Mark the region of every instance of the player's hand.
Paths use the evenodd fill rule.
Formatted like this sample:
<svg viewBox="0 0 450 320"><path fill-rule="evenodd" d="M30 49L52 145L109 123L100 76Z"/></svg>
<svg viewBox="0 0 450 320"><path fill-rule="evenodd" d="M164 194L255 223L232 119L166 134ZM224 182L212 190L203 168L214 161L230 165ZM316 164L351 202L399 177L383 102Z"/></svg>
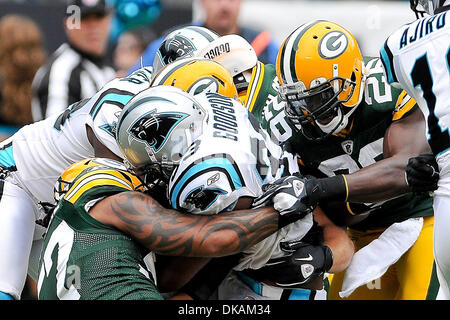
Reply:
<svg viewBox="0 0 450 320"><path fill-rule="evenodd" d="M316 246L300 241L293 242L281 242L280 247L287 255L283 257L269 260L267 264L258 270L252 270L252 273L260 279L272 282L278 286L286 288L294 288L303 286L320 277L332 267L333 261L333 256L330 247L320 245Z"/></svg>
<svg viewBox="0 0 450 320"><path fill-rule="evenodd" d="M433 191L437 189L438 185L439 175L439 171L437 163L434 156L431 154L423 154L413 158L410 158L407 165L405 169L406 181L410 188L415 192L420 192Z"/></svg>
<svg viewBox="0 0 450 320"><path fill-rule="evenodd" d="M266 184L262 186L263 194L254 200L251 207L260 207L266 205L273 204L274 209L280 213L280 218L279 222L280 226L284 226L290 223L298 220L302 218L313 210L315 206L307 205L301 201L306 195L305 178L296 176L287 176L279 179L270 184Z"/></svg>

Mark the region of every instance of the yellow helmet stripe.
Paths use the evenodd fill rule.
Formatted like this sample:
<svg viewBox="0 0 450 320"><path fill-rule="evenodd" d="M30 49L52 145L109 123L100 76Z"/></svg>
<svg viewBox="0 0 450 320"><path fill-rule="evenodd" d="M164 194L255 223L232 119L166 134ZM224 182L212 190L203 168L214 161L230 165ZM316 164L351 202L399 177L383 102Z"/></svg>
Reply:
<svg viewBox="0 0 450 320"><path fill-rule="evenodd" d="M392 120L394 121L402 118L410 111L416 106L416 101L408 95L406 91L404 89L400 94L397 100L395 109L394 111Z"/></svg>
<svg viewBox="0 0 450 320"><path fill-rule="evenodd" d="M259 92L264 79L264 74L265 72L261 62L259 60L255 68L253 70L252 76L251 78L249 88L247 94L246 108L251 112L252 112L255 103L258 97Z"/></svg>

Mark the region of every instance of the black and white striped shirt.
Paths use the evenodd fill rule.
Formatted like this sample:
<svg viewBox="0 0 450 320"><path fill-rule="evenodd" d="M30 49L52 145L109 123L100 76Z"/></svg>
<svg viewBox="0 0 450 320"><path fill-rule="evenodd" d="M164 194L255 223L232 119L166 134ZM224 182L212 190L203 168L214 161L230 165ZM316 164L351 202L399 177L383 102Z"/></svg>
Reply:
<svg viewBox="0 0 450 320"><path fill-rule="evenodd" d="M89 98L102 88L104 84L111 80L115 77L115 72L113 68L104 64L101 59L86 55L69 44L63 43L55 52L47 63L39 69L33 81L32 117L34 121L38 121L65 110L68 106L83 99Z"/></svg>

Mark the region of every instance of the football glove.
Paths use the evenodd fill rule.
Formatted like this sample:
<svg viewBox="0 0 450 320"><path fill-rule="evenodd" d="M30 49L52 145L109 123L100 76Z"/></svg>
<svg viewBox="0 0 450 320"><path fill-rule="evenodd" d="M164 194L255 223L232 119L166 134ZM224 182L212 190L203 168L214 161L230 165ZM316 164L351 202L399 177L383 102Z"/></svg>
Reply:
<svg viewBox="0 0 450 320"><path fill-rule="evenodd" d="M407 165L405 169L405 173L406 181L409 187L415 192L422 192L433 191L437 189L438 185L439 175L439 171L437 163L434 155L430 154L423 154L413 158L410 158Z"/></svg>
<svg viewBox="0 0 450 320"><path fill-rule="evenodd" d="M306 205L315 206L322 201L347 201L348 191L346 180L344 175L338 175L334 176L325 178L316 178L312 177L308 179L305 183L306 195L302 200Z"/></svg>
<svg viewBox="0 0 450 320"><path fill-rule="evenodd" d="M253 200L252 207L256 208L269 204L273 204L274 209L280 213L279 222L279 227L281 228L304 217L309 213L312 212L315 206L307 205L301 201L306 195L305 182L304 178L296 176L287 176L279 179L270 184L266 184L262 186L263 195Z"/></svg>
<svg viewBox="0 0 450 320"><path fill-rule="evenodd" d="M280 247L286 254L286 256L269 260L266 265L259 269L251 271L249 275L259 279L272 282L279 287L288 288L292 288L301 287L320 277L332 267L333 263L333 255L331 250L328 246L320 245L313 245L300 241L293 241L291 242L281 242Z"/></svg>

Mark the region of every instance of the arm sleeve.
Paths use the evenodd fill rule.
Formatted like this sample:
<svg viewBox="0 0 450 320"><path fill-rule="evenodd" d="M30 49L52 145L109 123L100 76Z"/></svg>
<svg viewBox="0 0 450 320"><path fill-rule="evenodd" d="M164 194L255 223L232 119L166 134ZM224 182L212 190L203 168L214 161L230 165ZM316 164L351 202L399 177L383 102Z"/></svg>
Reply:
<svg viewBox="0 0 450 320"><path fill-rule="evenodd" d="M389 46L389 42L390 38L388 38L384 43L380 50L380 59L382 62L382 64L386 78L389 84L396 88L401 89L401 85L398 81L398 77L395 70L394 63L394 57L392 51Z"/></svg>
<svg viewBox="0 0 450 320"><path fill-rule="evenodd" d="M385 72L388 83L391 84L397 82L397 78L393 66L393 56L391 51L388 45L389 38L388 38L383 45L380 50L380 56Z"/></svg>
<svg viewBox="0 0 450 320"><path fill-rule="evenodd" d="M416 110L417 110L418 106L416 102L413 98L409 96L405 90L403 90L398 97L395 105L395 109L393 113L393 121L399 120L404 118L406 117Z"/></svg>
<svg viewBox="0 0 450 320"><path fill-rule="evenodd" d="M114 131L117 121L122 109L118 106L114 104L107 103L96 116L93 122L92 129L97 139L105 146L116 155L121 158L124 158L117 143L115 137L115 131Z"/></svg>

